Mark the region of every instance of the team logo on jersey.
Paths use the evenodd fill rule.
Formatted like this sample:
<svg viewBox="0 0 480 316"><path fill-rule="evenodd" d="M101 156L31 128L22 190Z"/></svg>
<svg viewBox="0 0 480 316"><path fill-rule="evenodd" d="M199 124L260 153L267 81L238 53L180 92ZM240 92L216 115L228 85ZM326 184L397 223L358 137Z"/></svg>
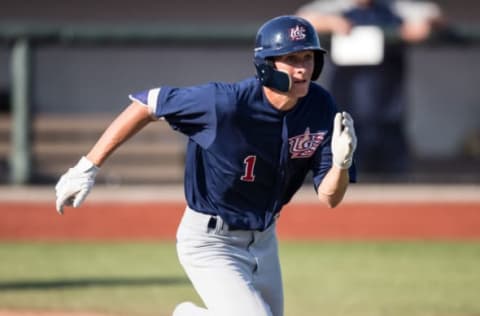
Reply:
<svg viewBox="0 0 480 316"><path fill-rule="evenodd" d="M305 35L306 29L302 26L297 25L296 27L290 29L290 39L293 41L302 40L306 38L306 33Z"/></svg>
<svg viewBox="0 0 480 316"><path fill-rule="evenodd" d="M289 142L291 157L292 159L297 158L308 158L312 156L325 137L326 131L323 131L315 133L310 133L310 129L307 127L304 133L293 137L289 138Z"/></svg>

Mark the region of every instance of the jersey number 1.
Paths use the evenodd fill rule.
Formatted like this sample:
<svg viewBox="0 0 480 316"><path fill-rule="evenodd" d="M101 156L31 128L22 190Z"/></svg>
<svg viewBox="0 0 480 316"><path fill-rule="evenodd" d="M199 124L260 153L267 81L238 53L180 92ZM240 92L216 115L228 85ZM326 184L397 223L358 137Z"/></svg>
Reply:
<svg viewBox="0 0 480 316"><path fill-rule="evenodd" d="M243 181L249 182L253 182L255 180L254 169L256 161L256 156L254 155L250 155L245 158L243 162L244 162L245 166L245 171L244 175L242 175L240 179Z"/></svg>

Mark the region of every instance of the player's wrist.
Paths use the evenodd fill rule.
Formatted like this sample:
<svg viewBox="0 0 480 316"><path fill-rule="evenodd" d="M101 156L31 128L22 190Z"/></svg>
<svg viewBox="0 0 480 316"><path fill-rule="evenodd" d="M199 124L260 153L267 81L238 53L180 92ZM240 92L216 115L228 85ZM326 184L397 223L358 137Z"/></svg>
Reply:
<svg viewBox="0 0 480 316"><path fill-rule="evenodd" d="M93 176L97 174L100 169L99 167L98 167L86 157L82 156L78 162L73 168L76 171L82 173L88 173Z"/></svg>
<svg viewBox="0 0 480 316"><path fill-rule="evenodd" d="M345 169L349 169L351 166L353 162L352 156L347 158L343 159L333 159L333 166L343 170Z"/></svg>

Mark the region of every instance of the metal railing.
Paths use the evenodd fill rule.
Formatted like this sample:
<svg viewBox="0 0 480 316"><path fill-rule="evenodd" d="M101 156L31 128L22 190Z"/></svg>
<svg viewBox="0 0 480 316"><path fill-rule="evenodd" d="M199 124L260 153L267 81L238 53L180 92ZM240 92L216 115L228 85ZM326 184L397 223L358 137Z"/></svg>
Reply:
<svg viewBox="0 0 480 316"><path fill-rule="evenodd" d="M229 46L236 45L253 45L254 38L257 26L251 25L139 25L92 25L62 26L23 24L0 24L0 44L8 45L11 49L11 84L10 91L12 103L12 122L13 127L11 135L12 148L10 158L10 183L20 185L29 183L31 175L31 131L32 77L31 73L32 65L32 51L38 46L52 43L65 45L82 44L91 44L99 46L124 44L135 45L176 45L180 46L216 44ZM467 45L480 42L480 31L478 27L466 26L456 26L444 30L432 36L425 44ZM399 37L393 32L385 30L387 43L398 41ZM321 38L328 46L329 36Z"/></svg>

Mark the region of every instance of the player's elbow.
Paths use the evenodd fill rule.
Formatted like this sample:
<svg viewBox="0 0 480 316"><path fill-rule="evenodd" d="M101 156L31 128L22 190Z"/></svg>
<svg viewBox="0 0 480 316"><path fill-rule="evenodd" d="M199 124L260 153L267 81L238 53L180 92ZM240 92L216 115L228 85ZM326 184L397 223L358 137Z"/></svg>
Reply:
<svg viewBox="0 0 480 316"><path fill-rule="evenodd" d="M327 205L327 207L331 209L336 208L339 204L340 206L341 200L336 200L334 201L330 201Z"/></svg>
<svg viewBox="0 0 480 316"><path fill-rule="evenodd" d="M336 208L341 202L343 198L343 194L342 196L332 195L328 195L319 193L318 196L319 200L326 206L330 209Z"/></svg>
<svg viewBox="0 0 480 316"><path fill-rule="evenodd" d="M331 201L333 200L326 202L326 206L330 209L333 209L337 207L339 204L340 206L341 200L335 200Z"/></svg>

